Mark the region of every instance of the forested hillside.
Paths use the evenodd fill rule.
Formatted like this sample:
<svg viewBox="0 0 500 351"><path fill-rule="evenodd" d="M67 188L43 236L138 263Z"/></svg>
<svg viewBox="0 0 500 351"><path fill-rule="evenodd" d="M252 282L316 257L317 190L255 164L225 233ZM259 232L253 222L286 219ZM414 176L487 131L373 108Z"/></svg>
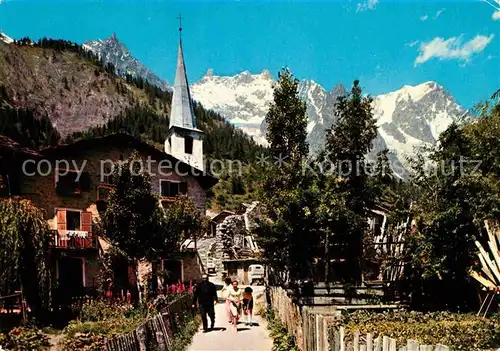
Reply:
<svg viewBox="0 0 500 351"><path fill-rule="evenodd" d="M68 142L76 139L100 136L120 131L126 132L149 141L162 148L168 128L168 120L172 93L163 91L140 79L129 77L121 77L116 74L113 66L104 64L93 54L83 49L80 45L64 40L42 39L35 43L27 37L12 44L0 43L0 132L27 146L36 148L60 142L59 132L63 137L63 141ZM204 109L200 104L195 104L195 113L199 122L199 128L205 132L205 153L208 157L239 159L247 163L264 150L243 133L232 126L216 113Z"/></svg>

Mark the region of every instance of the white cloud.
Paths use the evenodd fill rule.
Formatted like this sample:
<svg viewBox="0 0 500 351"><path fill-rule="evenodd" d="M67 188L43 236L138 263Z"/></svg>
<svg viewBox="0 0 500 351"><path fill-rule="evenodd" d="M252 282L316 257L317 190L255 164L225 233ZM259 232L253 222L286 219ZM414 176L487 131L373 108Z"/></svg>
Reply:
<svg viewBox="0 0 500 351"><path fill-rule="evenodd" d="M488 35L490 36L477 35L472 39L462 44L462 36L458 37L452 37L448 39L437 37L428 42L421 42L419 50L420 50L419 54L414 63L415 66L424 63L433 58L437 58L440 60L448 60L455 59L467 62L475 54L482 52L485 48L494 38L494 34Z"/></svg>
<svg viewBox="0 0 500 351"><path fill-rule="evenodd" d="M444 7L443 9L438 10L435 15L434 18L435 19L436 19L445 11Z"/></svg>
<svg viewBox="0 0 500 351"><path fill-rule="evenodd" d="M363 2L361 2L357 4L356 12L359 12L367 10L374 10L379 1L380 0L366 0Z"/></svg>
<svg viewBox="0 0 500 351"><path fill-rule="evenodd" d="M500 20L500 10L495 10L497 11L493 12L492 17L493 20Z"/></svg>
<svg viewBox="0 0 500 351"><path fill-rule="evenodd" d="M415 40L415 41L407 43L406 45L410 47L413 47L419 43L419 40Z"/></svg>
<svg viewBox="0 0 500 351"><path fill-rule="evenodd" d="M432 19L436 19L445 11L444 7L443 9L438 10L435 14ZM421 22L422 21L425 21L429 19L429 15L427 14L426 14L420 17Z"/></svg>

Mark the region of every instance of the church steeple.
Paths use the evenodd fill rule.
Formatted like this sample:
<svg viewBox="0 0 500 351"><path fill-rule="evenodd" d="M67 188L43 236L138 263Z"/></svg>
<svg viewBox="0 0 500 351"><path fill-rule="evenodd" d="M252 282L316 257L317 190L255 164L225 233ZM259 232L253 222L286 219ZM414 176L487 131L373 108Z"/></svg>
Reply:
<svg viewBox="0 0 500 351"><path fill-rule="evenodd" d="M203 139L202 141L203 132L197 128L195 115L188 82L183 53L181 33L182 33L182 22L180 22L179 31L179 41L176 72L174 83L169 125L169 130L167 138L165 141L165 152L173 156L197 169L204 170L203 155ZM182 17L177 17L181 21Z"/></svg>
<svg viewBox="0 0 500 351"><path fill-rule="evenodd" d="M196 120L193 107L185 66L182 45L182 40L180 37L179 41L177 63L176 74L174 83L169 128L176 126L185 128L196 129Z"/></svg>

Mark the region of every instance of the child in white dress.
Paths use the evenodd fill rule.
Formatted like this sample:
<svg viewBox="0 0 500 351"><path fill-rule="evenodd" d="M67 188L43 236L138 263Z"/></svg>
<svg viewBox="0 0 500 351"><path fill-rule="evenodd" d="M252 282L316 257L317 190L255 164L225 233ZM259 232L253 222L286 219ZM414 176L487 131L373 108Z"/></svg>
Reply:
<svg viewBox="0 0 500 351"><path fill-rule="evenodd" d="M237 332L237 325L241 312L241 305L243 297L243 293L242 289L238 288L238 283L235 279L232 284L232 288L229 288L228 291L227 299L230 303L230 308L232 323L234 327L234 331Z"/></svg>

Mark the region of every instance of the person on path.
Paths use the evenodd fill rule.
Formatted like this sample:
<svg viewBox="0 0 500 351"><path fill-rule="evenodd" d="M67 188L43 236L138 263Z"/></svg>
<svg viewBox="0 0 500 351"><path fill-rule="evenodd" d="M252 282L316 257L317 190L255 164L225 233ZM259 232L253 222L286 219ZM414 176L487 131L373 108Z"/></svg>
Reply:
<svg viewBox="0 0 500 351"><path fill-rule="evenodd" d="M253 309L254 302L253 301L253 294L252 296L253 291L251 287L247 287L244 289L243 296L243 311L246 318L245 325L249 326L253 325L252 321Z"/></svg>
<svg viewBox="0 0 500 351"><path fill-rule="evenodd" d="M232 284L232 288L230 288L227 298L230 302L230 310L232 319L232 323L234 327L234 331L237 332L237 325L241 312L241 304L243 296L242 295L242 289L238 288L238 283L235 279Z"/></svg>
<svg viewBox="0 0 500 351"><path fill-rule="evenodd" d="M197 286L194 292L193 308L198 304L200 311L202 319L203 329L204 333L208 331L208 326L207 313L211 321L210 329L214 329L215 319L215 313L214 306L217 302L217 293L215 285L208 280L208 275L203 274L202 278L202 282Z"/></svg>
<svg viewBox="0 0 500 351"><path fill-rule="evenodd" d="M233 288L232 287L232 281L230 277L226 277L225 280L225 285L222 290L222 297L225 299L226 303L225 305L226 313L229 323L232 323L232 317L230 309L230 303L229 299L227 299L229 293L229 289Z"/></svg>

